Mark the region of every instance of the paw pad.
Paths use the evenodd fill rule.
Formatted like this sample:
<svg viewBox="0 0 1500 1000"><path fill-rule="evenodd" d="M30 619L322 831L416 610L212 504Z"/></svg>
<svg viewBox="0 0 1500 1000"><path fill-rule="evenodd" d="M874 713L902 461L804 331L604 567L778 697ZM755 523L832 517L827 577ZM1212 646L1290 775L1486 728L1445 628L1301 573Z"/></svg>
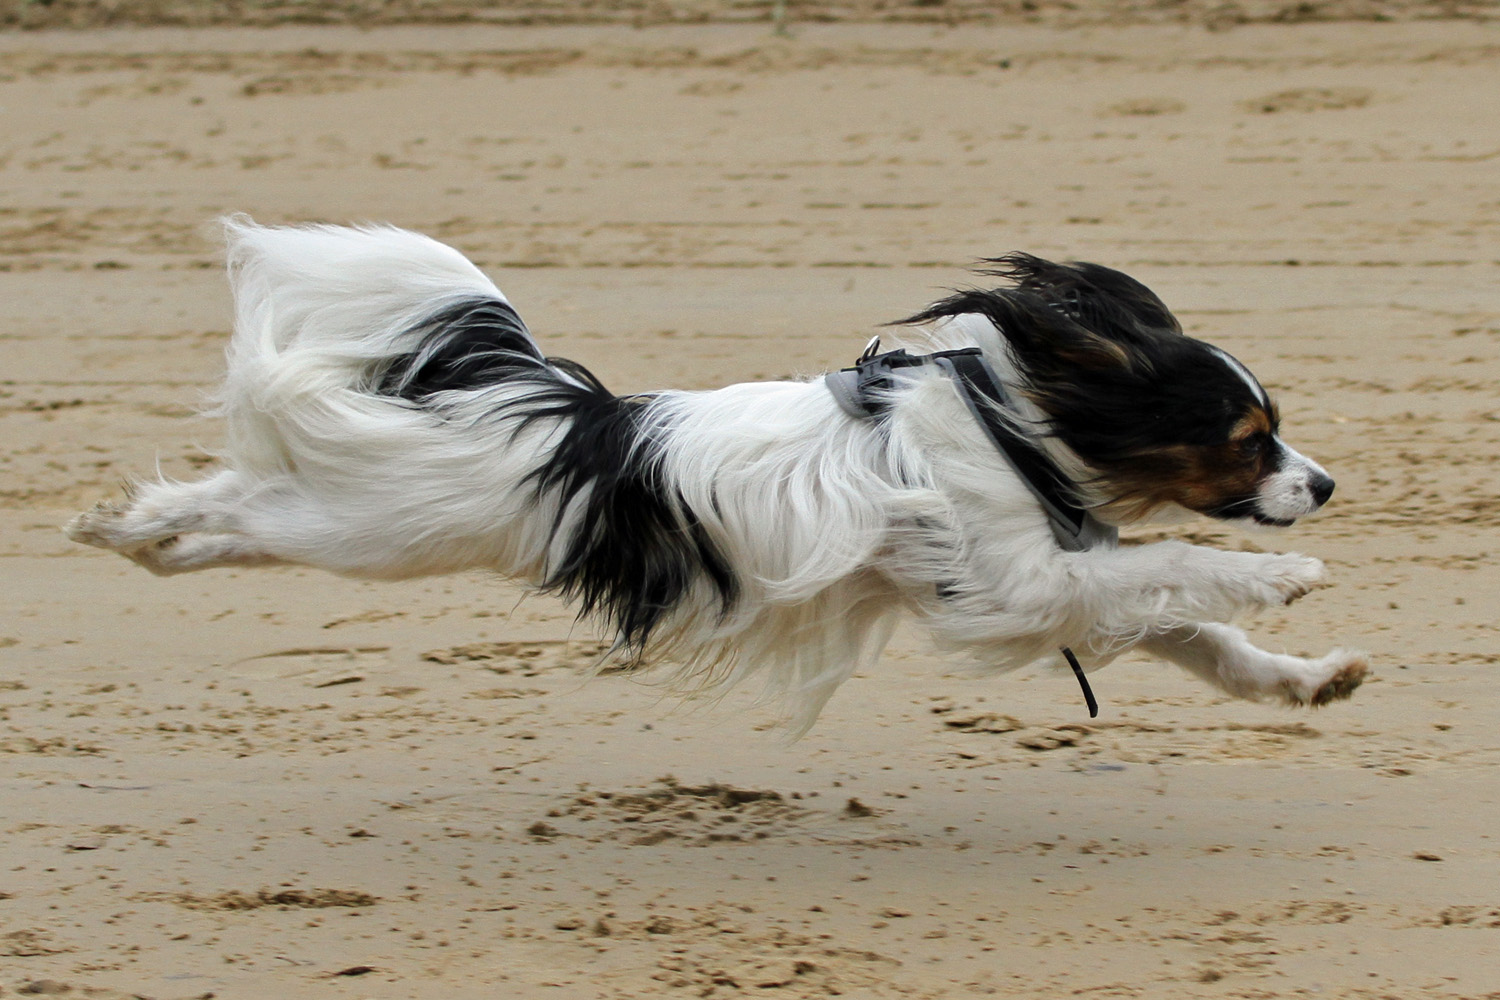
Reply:
<svg viewBox="0 0 1500 1000"><path fill-rule="evenodd" d="M1350 661L1314 692L1310 702L1312 706L1321 706L1337 700L1347 699L1365 680L1369 671L1368 664L1362 656Z"/></svg>

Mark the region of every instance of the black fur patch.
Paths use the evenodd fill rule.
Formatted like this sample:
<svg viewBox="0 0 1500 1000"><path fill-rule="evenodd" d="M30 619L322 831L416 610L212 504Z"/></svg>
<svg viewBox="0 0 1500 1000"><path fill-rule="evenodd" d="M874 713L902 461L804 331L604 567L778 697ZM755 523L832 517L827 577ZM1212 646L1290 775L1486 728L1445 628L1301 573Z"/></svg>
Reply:
<svg viewBox="0 0 1500 1000"><path fill-rule="evenodd" d="M1088 262L1056 263L1020 252L985 261L979 273L1011 279L1021 291L1032 293L1065 316L1099 335L1124 343L1153 338L1169 332L1182 333L1180 323L1155 293L1142 283L1120 271Z"/></svg>
<svg viewBox="0 0 1500 1000"><path fill-rule="evenodd" d="M412 332L419 336L417 350L394 360L382 375L376 391L416 402L440 391L484 388L519 375L537 376L545 368L544 361L519 314L502 300L474 299L460 302L431 316Z"/></svg>
<svg viewBox="0 0 1500 1000"><path fill-rule="evenodd" d="M542 588L578 603L580 617L595 616L608 620L629 652L640 653L661 621L675 610L701 578L709 581L727 614L738 593L738 584L726 559L661 471L659 425L644 421L652 396L614 396L587 368L565 359L542 357L515 311L497 299L462 303L433 316L419 327L419 349L395 362L381 377L379 391L420 404L431 403L434 393L488 388L506 382L526 382L530 390L520 399L499 404L492 416L511 425L513 436L539 420L559 420L561 430L528 478L538 498L554 497L561 513L553 534L571 525L562 560L550 568Z"/></svg>

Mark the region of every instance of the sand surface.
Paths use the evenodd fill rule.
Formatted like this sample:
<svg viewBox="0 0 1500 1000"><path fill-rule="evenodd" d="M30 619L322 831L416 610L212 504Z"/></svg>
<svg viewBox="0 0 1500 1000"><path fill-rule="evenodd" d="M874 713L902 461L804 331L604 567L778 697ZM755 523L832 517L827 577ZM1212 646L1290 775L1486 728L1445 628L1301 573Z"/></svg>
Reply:
<svg viewBox="0 0 1500 1000"><path fill-rule="evenodd" d="M173 998L892 997L1495 997L1500 989L1500 698L1493 688L1500 581L1500 126L1500 25L1438 22L1199 29L826 25L777 39L764 25L214 29L0 35L0 994ZM1286 533L1249 537L1203 522L1172 531L1221 546L1297 548L1327 559L1336 584L1250 626L1273 649L1368 648L1378 674L1352 701L1310 714L1224 700L1171 667L1132 658L1094 676L1104 711L1091 723L1068 675L953 676L917 635L902 634L879 668L842 688L811 735L788 746L749 695L685 709L636 679L576 677L598 644L561 606L484 575L375 586L292 569L161 578L65 540L56 526L133 474L191 475L209 463L219 428L192 414L219 371L229 312L210 219L231 210L267 221L381 219L427 231L467 251L505 287L551 352L582 360L618 391L810 373L851 361L872 331L960 282L973 259L1013 249L1109 262L1153 284L1195 333L1236 352L1279 394L1289 440L1330 467L1341 485L1326 514Z"/></svg>

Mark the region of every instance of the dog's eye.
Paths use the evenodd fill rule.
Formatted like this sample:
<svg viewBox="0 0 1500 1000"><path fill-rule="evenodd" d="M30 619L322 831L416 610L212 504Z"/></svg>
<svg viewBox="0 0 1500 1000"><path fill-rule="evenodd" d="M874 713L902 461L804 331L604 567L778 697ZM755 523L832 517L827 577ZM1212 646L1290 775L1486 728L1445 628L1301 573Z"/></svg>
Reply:
<svg viewBox="0 0 1500 1000"><path fill-rule="evenodd" d="M1262 434L1252 434L1236 442L1236 446L1239 453L1246 458L1255 458L1265 451L1267 444L1267 437Z"/></svg>

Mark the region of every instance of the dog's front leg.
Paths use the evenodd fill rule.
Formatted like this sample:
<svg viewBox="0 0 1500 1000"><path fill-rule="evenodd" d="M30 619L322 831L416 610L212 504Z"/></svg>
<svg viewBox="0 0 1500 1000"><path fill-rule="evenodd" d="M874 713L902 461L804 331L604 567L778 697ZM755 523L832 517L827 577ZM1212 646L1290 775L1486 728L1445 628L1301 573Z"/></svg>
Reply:
<svg viewBox="0 0 1500 1000"><path fill-rule="evenodd" d="M1227 621L1242 613L1289 602L1307 593L1324 575L1321 561L1299 555L1229 552L1171 541L1145 545L1070 553L1039 544L1019 560L1009 551L993 559L974 558L968 578L938 588L929 622L940 642L969 650L981 660L1017 664L1052 656L1065 645L1105 660L1149 638L1199 622ZM1014 572L1017 564L1027 567L1026 574Z"/></svg>
<svg viewBox="0 0 1500 1000"><path fill-rule="evenodd" d="M1152 634L1141 641L1138 647L1179 665L1227 693L1248 700L1278 700L1288 704L1317 706L1348 697L1361 684L1369 670L1365 654L1339 648L1317 659L1268 652L1253 645L1242 630L1228 625L1208 623L1175 627Z"/></svg>
<svg viewBox="0 0 1500 1000"><path fill-rule="evenodd" d="M1230 552L1174 541L1169 541L1103 552L1097 550L1073 555L1072 575L1076 585L1085 591L1079 595L1097 612L1099 625L1122 636L1200 621L1227 621L1244 612L1264 607L1285 605L1309 592L1323 578L1323 565L1319 560L1301 555Z"/></svg>

